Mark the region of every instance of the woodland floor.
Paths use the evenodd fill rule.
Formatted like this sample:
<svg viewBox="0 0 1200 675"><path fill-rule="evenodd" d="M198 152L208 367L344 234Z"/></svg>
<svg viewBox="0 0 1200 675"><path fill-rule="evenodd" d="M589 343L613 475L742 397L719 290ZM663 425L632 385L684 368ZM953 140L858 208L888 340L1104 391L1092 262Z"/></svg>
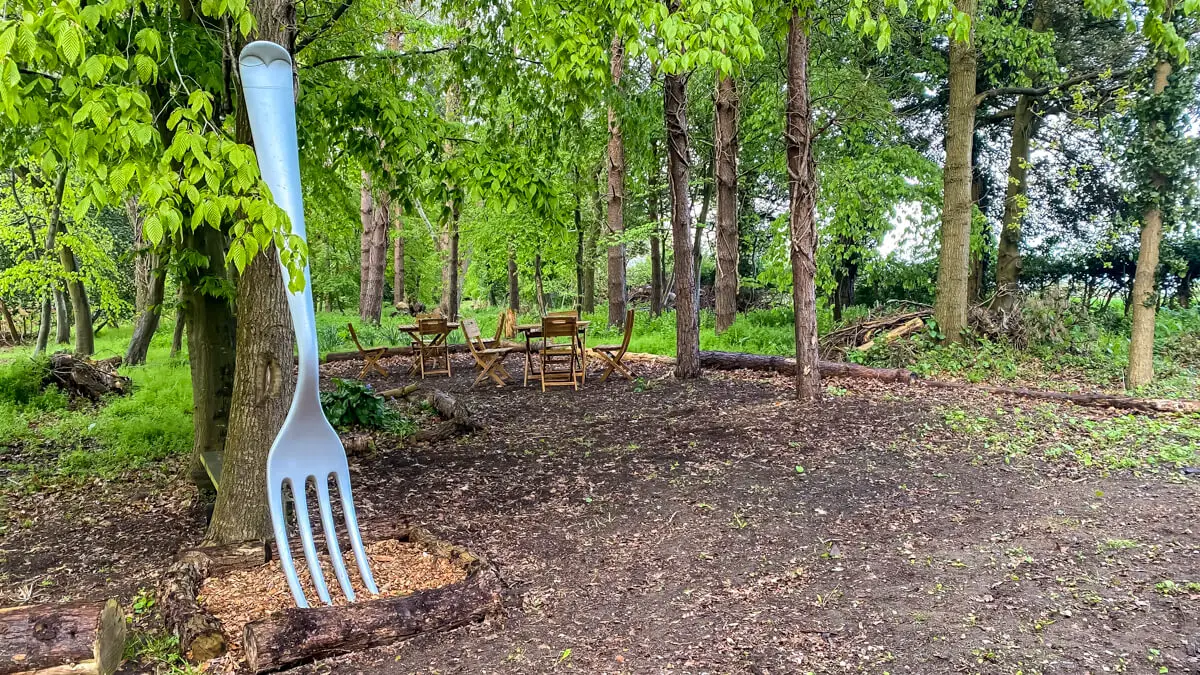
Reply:
<svg viewBox="0 0 1200 675"><path fill-rule="evenodd" d="M830 382L824 403L803 406L792 401L787 379L715 372L696 382L676 383L665 370L638 365L639 383L590 381L581 392L482 387L470 391L469 362L459 359L455 378L430 381L459 395L487 424L483 431L438 444L381 445L373 455L351 460L362 526L402 514L491 559L509 588L504 619L306 666L307 673L817 673L1200 673L1200 583L1200 533L1200 481L1173 468L1130 470L1045 458L1033 438L1052 438L1079 409L1046 404L1036 407L1016 399L850 381ZM183 478L165 470L120 481L33 487L9 473L0 478L25 486L0 497L10 528L0 536L0 605L118 593L130 598L154 584L154 576L179 547L200 537L205 510ZM1016 425L1039 424L1044 436L998 436L993 419ZM37 464L38 448L10 449L8 460ZM326 376L356 375L358 363L326 365ZM371 381L381 389L411 380L395 375ZM1099 423L1116 414L1092 410L1087 419ZM407 359L391 359L392 372L407 372Z"/></svg>

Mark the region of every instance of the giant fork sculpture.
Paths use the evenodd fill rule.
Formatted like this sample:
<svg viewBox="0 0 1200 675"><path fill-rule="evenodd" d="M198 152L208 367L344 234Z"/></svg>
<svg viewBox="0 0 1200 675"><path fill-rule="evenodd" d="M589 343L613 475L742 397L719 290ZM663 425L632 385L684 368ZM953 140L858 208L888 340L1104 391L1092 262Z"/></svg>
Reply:
<svg viewBox="0 0 1200 675"><path fill-rule="evenodd" d="M292 558L285 517L283 489L287 484L293 497L299 534L312 581L323 604L332 604L319 562L306 499L306 484L309 479L315 480L321 521L331 562L341 588L351 602L355 597L337 539L328 482L332 474L338 487L349 537L357 566L367 589L374 594L378 592L364 551L351 492L348 463L341 440L327 420L320 405L318 385L318 355L309 266L304 265L304 290L288 293L287 299L296 337L299 358L297 384L290 410L271 448L267 464L268 501L279 557L297 606L308 607ZM292 234L304 239L306 234L301 191L291 57L284 48L272 42L260 41L246 45L239 56L239 69L260 171L277 205L289 215Z"/></svg>

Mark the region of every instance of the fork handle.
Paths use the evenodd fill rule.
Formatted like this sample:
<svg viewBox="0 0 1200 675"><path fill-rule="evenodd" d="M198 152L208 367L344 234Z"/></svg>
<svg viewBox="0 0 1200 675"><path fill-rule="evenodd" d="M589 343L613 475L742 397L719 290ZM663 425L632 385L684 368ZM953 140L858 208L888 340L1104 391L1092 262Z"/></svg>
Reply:
<svg viewBox="0 0 1200 675"><path fill-rule="evenodd" d="M269 188L274 202L290 217L292 234L306 241L306 235L299 167L292 60L285 48L270 41L256 41L245 46L238 59L244 97L261 176ZM318 381L318 350L316 340L316 329L309 264L303 267L304 288L298 292L287 291L287 300L298 348L297 386L289 417L313 406L320 412ZM285 285L290 276L281 259L280 264Z"/></svg>

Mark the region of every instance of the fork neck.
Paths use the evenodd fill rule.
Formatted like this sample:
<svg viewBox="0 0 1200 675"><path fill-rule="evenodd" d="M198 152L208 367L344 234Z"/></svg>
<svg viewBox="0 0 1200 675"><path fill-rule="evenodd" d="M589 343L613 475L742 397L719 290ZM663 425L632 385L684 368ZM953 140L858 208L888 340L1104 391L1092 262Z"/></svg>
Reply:
<svg viewBox="0 0 1200 675"><path fill-rule="evenodd" d="M296 392L293 407L303 404L319 403L319 360L316 336L315 318L309 270L306 264L304 272L305 285L302 291L288 294L287 299L296 338L298 357Z"/></svg>

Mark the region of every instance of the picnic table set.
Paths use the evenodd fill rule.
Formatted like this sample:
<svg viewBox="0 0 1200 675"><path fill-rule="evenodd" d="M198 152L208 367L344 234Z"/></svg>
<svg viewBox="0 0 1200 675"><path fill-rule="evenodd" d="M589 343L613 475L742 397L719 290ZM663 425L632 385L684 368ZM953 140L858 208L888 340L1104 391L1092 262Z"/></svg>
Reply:
<svg viewBox="0 0 1200 675"><path fill-rule="evenodd" d="M627 350L632 331L633 311L627 313L623 343L618 345L585 346L589 321L580 319L576 311L550 312L537 323L516 324L512 312L501 313L495 336L489 339L483 337L475 319L467 318L455 323L437 315L419 316L416 324L402 325L397 328L412 337L413 361L409 374L424 377L432 375L452 375L449 338L454 331L461 329L466 344L475 361L478 373L471 387L488 380L502 388L515 379L504 366L504 358L523 347L504 340L505 334L521 336L524 345L522 386L528 386L531 380L539 382L543 391L550 387L567 386L577 389L585 383L589 360L598 359L605 365L602 383L615 371L630 380L632 376L621 361ZM372 368L387 374L375 363L388 347L363 348L349 325L357 346L364 357L363 376Z"/></svg>

